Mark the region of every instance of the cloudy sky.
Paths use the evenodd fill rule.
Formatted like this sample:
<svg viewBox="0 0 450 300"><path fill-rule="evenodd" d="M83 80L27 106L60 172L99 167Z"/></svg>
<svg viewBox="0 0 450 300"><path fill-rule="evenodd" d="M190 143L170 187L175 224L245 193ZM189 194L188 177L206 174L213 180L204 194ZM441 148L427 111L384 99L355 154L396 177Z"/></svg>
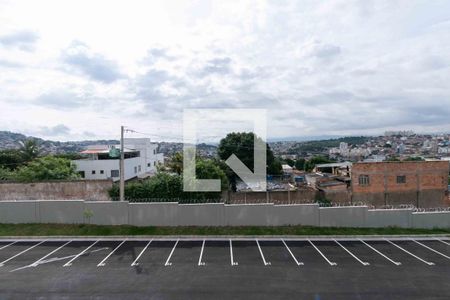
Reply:
<svg viewBox="0 0 450 300"><path fill-rule="evenodd" d="M268 110L268 136L272 138L331 135L379 134L388 129L410 129L420 132L450 132L450 1L348 1L79 1L0 1L0 129L51 139L66 140L117 138L121 123L156 140L176 140L182 136L182 111L187 108L261 108ZM227 125L212 125L205 128L213 136Z"/></svg>

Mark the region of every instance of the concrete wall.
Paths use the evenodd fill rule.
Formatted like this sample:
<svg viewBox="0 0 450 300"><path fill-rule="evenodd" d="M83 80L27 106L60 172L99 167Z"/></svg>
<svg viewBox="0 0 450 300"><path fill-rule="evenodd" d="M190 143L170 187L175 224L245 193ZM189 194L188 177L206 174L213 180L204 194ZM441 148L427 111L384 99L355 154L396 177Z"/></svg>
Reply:
<svg viewBox="0 0 450 300"><path fill-rule="evenodd" d="M39 212L39 201L0 201L0 223L40 223Z"/></svg>
<svg viewBox="0 0 450 300"><path fill-rule="evenodd" d="M271 213L268 218L268 224L271 226L294 225L298 225L319 226L319 206L316 204L298 204L294 205L276 205L272 206Z"/></svg>
<svg viewBox="0 0 450 300"><path fill-rule="evenodd" d="M416 213L409 209L383 210L368 210L367 206L349 207L339 207L319 208L317 204L276 205L272 204L225 205L221 203L217 204L197 204L159 203L98 202L78 200L39 200L37 201L0 201L0 223L67 223L71 224L86 223L104 225L115 225L128 224L138 226L265 226L304 225L328 227L384 227L391 226L421 228L450 228L450 212L424 212Z"/></svg>
<svg viewBox="0 0 450 300"><path fill-rule="evenodd" d="M128 202L94 202L90 201L85 203L83 212L84 222L89 224L110 225L124 225L129 224L129 219Z"/></svg>
<svg viewBox="0 0 450 300"><path fill-rule="evenodd" d="M141 226L177 226L178 209L179 203L170 203L156 202L154 203L129 203L129 219L130 225Z"/></svg>
<svg viewBox="0 0 450 300"><path fill-rule="evenodd" d="M251 191L230 193L229 202L231 204L239 204L262 203L287 204L296 204L313 203L317 195L317 191L311 188L302 188L295 191L279 191L257 192Z"/></svg>
<svg viewBox="0 0 450 300"><path fill-rule="evenodd" d="M225 213L224 205L221 203L213 204L215 203L206 205L202 204L189 204L177 205L177 211L176 224L180 226L223 226L225 223L224 215Z"/></svg>
<svg viewBox="0 0 450 300"><path fill-rule="evenodd" d="M59 201L51 200L44 200L39 202L39 209L40 223L83 223L84 201L82 200L73 200L67 201L63 200Z"/></svg>
<svg viewBox="0 0 450 300"><path fill-rule="evenodd" d="M415 213L412 213L412 227L415 228L450 228L450 212L419 212Z"/></svg>
<svg viewBox="0 0 450 300"><path fill-rule="evenodd" d="M368 208L365 206L361 206L357 207L325 207L319 209L319 220L320 226L329 227L364 227L366 223L367 216L367 212Z"/></svg>
<svg viewBox="0 0 450 300"><path fill-rule="evenodd" d="M0 201L7 200L38 200L83 199L99 201L107 201L111 199L108 194L108 190L112 187L112 181L108 180L80 180L76 181L53 181L29 183L0 183Z"/></svg>
<svg viewBox="0 0 450 300"><path fill-rule="evenodd" d="M411 222L412 216L412 209L379 209L377 210L368 210L367 212L366 227L376 227L393 226L402 227L406 228L411 227L412 221Z"/></svg>

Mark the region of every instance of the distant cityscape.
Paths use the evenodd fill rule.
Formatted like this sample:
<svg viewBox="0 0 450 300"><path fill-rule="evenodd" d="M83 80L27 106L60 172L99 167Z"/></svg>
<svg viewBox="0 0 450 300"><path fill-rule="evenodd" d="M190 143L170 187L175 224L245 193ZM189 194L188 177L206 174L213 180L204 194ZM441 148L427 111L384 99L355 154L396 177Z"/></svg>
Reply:
<svg viewBox="0 0 450 300"><path fill-rule="evenodd" d="M382 136L368 136L346 137L330 139L306 141L280 141L268 143L275 156L285 159L309 158L319 155L325 156L338 161L382 161L392 159L402 160L411 157L432 158L438 159L450 156L450 133L436 134L419 134L412 131L386 131ZM81 152L91 145L119 145L119 140L90 140L61 142L26 136L22 134L4 131L0 131L0 150L7 149L19 149L21 141L31 138L37 140L43 153L55 154ZM157 142L158 147L157 151L165 156L170 156L183 150L183 143L167 142ZM217 153L217 145L202 143L197 145L197 151L201 157L215 157Z"/></svg>

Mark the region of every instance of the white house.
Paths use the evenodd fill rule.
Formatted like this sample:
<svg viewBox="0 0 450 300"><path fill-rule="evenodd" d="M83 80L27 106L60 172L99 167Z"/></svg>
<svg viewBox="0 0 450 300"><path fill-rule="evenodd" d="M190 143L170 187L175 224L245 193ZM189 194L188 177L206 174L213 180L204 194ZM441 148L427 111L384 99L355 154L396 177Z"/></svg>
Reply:
<svg viewBox="0 0 450 300"><path fill-rule="evenodd" d="M98 145L96 146L90 146L85 150L81 152L86 158L72 161L76 166L78 172L82 178L93 180L94 179L111 179L117 182L120 178L120 156L114 155L115 149L120 149L120 145ZM124 164L124 174L125 180L137 177L143 178L155 173L157 164L162 164L164 159L162 153L157 153L157 145L150 142L150 139L144 138L128 138L124 140L124 153L125 157Z"/></svg>

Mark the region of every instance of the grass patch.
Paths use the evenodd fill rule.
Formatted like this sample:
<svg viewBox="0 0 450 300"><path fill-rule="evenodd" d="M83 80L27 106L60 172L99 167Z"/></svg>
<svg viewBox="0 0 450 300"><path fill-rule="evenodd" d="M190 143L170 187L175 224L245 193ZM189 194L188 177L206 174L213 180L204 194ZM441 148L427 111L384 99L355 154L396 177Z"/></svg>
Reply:
<svg viewBox="0 0 450 300"><path fill-rule="evenodd" d="M450 228L444 229L416 229L392 227L380 228L347 228L325 227L301 226L289 226L267 227L258 226L226 227L197 227L193 226L167 227L140 227L125 225L115 226L111 226L80 224L0 224L0 236L99 236L126 235L130 236L149 235L161 236L170 235L244 235L348 235L403 235L410 234L414 235L425 234L450 234Z"/></svg>

